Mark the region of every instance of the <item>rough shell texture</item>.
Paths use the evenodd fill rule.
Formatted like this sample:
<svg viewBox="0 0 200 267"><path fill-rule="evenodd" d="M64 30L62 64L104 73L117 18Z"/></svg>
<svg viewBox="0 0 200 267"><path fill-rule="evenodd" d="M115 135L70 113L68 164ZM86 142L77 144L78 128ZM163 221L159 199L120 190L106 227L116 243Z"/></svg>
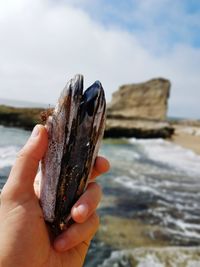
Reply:
<svg viewBox="0 0 200 267"><path fill-rule="evenodd" d="M42 162L42 177L40 185L40 200L44 215L45 220L52 225L56 232L65 229L68 223L70 211L73 205L84 191L96 157L103 134L105 122L105 98L103 89L99 81L96 82L83 93L83 77L77 74L74 79L70 80L62 92L52 116L48 117L46 125L48 131L49 141L48 149L45 157Z"/></svg>

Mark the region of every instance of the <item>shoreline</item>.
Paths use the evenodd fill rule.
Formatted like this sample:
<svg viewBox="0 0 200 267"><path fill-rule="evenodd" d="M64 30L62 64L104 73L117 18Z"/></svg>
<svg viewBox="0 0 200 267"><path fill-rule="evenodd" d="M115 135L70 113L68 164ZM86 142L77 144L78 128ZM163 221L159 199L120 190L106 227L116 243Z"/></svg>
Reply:
<svg viewBox="0 0 200 267"><path fill-rule="evenodd" d="M184 133L177 133L175 132L171 137L171 138L164 139L170 142L180 146L186 149L188 149L194 152L195 154L200 155L200 135L198 136L190 134ZM22 129L21 127L8 125L5 126L5 125L0 124L0 126L8 127L12 127L20 129ZM23 129L26 130L31 131L31 129ZM118 137L116 141L118 143L119 138ZM105 141L108 138L104 138ZM112 139L116 139L117 138L110 138Z"/></svg>
<svg viewBox="0 0 200 267"><path fill-rule="evenodd" d="M192 150L195 154L200 155L200 127L194 127L182 126L176 125L175 127L175 131L171 138L167 139L170 141L175 144L179 145L184 148Z"/></svg>
<svg viewBox="0 0 200 267"><path fill-rule="evenodd" d="M200 136L195 136L183 134L181 135L174 135L170 140L171 142L181 146L184 148L192 150L192 151L198 155L200 155Z"/></svg>
<svg viewBox="0 0 200 267"><path fill-rule="evenodd" d="M126 119L119 117L114 116L114 117L107 116L104 138L121 138L125 137L127 138L134 137L138 139L161 138L165 139L184 148L192 150L196 154L200 155L200 121L196 120L173 120L159 121L143 119L136 118L132 119ZM4 105L0 105L0 125L8 127L15 127L27 130L32 130L36 123L42 123L41 115L46 110L42 108L18 108Z"/></svg>

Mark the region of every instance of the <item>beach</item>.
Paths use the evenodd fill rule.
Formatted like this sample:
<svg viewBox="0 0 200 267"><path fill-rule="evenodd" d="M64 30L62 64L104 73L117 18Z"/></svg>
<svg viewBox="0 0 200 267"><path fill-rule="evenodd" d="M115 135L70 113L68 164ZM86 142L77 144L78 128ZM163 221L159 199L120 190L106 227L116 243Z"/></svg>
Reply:
<svg viewBox="0 0 200 267"><path fill-rule="evenodd" d="M200 136L197 136L190 134L178 132L173 135L171 139L172 142L179 145L183 147L191 150L196 153L200 155Z"/></svg>

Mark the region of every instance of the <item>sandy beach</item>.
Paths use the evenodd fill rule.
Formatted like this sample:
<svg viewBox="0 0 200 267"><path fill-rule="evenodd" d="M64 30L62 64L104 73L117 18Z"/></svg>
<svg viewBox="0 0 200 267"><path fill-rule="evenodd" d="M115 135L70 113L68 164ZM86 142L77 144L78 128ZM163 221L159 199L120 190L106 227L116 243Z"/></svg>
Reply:
<svg viewBox="0 0 200 267"><path fill-rule="evenodd" d="M180 145L185 148L190 149L196 153L200 155L200 136L194 136L187 134L180 134L178 135L174 135L171 140L173 142L176 144Z"/></svg>
<svg viewBox="0 0 200 267"><path fill-rule="evenodd" d="M198 127L187 127L175 126L175 133L170 140L171 141L183 147L191 150L200 155L200 136L199 131L200 133L200 128Z"/></svg>

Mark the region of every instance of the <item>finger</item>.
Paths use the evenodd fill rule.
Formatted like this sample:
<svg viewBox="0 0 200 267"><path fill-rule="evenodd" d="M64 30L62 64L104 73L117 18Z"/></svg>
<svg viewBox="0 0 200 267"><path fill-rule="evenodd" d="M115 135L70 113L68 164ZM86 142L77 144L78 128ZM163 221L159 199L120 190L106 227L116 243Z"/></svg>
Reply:
<svg viewBox="0 0 200 267"><path fill-rule="evenodd" d="M29 139L25 145L22 149L18 154L16 161L12 169L7 182L3 190L3 194L8 196L10 198L18 199L26 197L32 197L32 193L34 193L33 185L34 181L37 171L39 163L45 152L47 148L48 141L47 132L44 126L40 125L36 125Z"/></svg>
<svg viewBox="0 0 200 267"><path fill-rule="evenodd" d="M90 240L96 232L98 228L99 224L99 218L97 214L93 213L89 218L87 221L82 224L73 224L54 241L54 248L58 251L65 251L77 246L78 245L83 242L87 240Z"/></svg>
<svg viewBox="0 0 200 267"><path fill-rule="evenodd" d="M107 172L110 168L110 166L109 162L106 158L99 156L98 156L95 161L95 162L91 175L90 180L95 179L95 178L103 173Z"/></svg>
<svg viewBox="0 0 200 267"><path fill-rule="evenodd" d="M101 186L94 182L89 184L86 191L85 192L79 199L73 207L71 213L71 215L74 221L78 223L82 223L87 220L96 209L101 199L102 193Z"/></svg>

